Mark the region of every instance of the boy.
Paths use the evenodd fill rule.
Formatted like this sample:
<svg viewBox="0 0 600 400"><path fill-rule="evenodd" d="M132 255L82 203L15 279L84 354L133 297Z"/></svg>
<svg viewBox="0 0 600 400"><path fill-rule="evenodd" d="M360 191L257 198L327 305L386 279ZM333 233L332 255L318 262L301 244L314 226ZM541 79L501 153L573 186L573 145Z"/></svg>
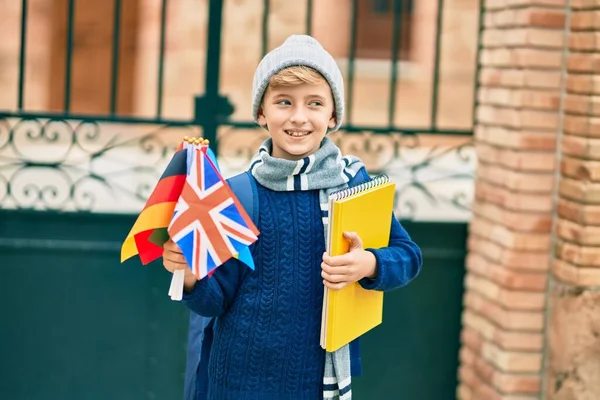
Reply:
<svg viewBox="0 0 600 400"><path fill-rule="evenodd" d="M206 317L217 317L211 330L212 342L208 364L206 391L198 391L196 399L282 400L336 398L347 399L351 398L349 368L348 345L334 353L327 353L319 346L324 285L332 289L339 289L354 281L371 290L389 290L406 285L419 274L422 261L420 250L393 216L389 247L378 249L363 249L360 237L350 232L344 234L351 242L351 252L334 258L325 254L326 200L329 193L348 186L357 175L366 174L362 163L354 157L342 157L339 148L325 135L340 128L344 111L343 77L333 58L310 36L292 35L282 45L265 56L256 70L253 89L253 112L256 122L271 133L250 164L250 171L257 182L260 210L258 227L261 233L252 251L256 267L255 272L234 259L217 269L212 277L196 281L178 248L170 240L164 247L163 262L167 270L185 269L186 273L183 303L193 312Z"/></svg>

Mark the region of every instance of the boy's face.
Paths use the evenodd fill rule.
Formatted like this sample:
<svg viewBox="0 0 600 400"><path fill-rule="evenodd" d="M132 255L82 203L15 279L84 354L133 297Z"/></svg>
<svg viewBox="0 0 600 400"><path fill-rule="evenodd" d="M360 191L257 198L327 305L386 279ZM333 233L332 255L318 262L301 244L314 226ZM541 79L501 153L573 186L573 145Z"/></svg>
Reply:
<svg viewBox="0 0 600 400"><path fill-rule="evenodd" d="M284 86L273 88L269 86L265 93L262 106L258 114L258 121L260 125L267 126L272 138L272 152L271 156L294 161L299 160L316 152L319 148L322 140L327 133L327 129L335 127L335 118L333 117L334 103L329 84L324 80L316 84L303 84L292 86Z"/></svg>

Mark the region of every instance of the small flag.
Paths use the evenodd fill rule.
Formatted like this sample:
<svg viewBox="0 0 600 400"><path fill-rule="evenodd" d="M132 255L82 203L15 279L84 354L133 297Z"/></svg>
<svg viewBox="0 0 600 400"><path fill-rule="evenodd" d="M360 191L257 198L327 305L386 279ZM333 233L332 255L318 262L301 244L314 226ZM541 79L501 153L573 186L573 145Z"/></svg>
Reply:
<svg viewBox="0 0 600 400"><path fill-rule="evenodd" d="M173 215L174 210L184 185L186 177L186 162L187 152L182 145L176 151L147 201L122 245L121 254L121 262L139 254L141 262L145 265L162 256L162 246L168 239L167 228Z"/></svg>
<svg viewBox="0 0 600 400"><path fill-rule="evenodd" d="M212 275L215 269L234 256L245 263L251 268L255 268L252 259L249 255L249 246L257 240L259 232L252 221L220 174L217 166L212 160L207 147L200 148L187 145L188 171L185 182L168 228L168 234L179 246L189 266L198 279Z"/></svg>

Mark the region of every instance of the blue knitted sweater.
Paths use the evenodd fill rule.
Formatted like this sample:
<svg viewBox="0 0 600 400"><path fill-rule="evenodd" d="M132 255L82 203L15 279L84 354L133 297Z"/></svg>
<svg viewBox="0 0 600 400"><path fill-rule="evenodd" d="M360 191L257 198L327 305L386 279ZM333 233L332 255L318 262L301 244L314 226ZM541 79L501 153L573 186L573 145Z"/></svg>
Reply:
<svg viewBox="0 0 600 400"><path fill-rule="evenodd" d="M256 270L252 271L234 259L217 269L213 276L199 281L191 293L184 295L183 301L193 312L210 317L217 316L209 364L208 379L209 399L270 400L321 399L324 365L324 351L319 345L323 291L320 265L325 246L318 191L274 192L257 184L261 209L258 227L261 233L254 250ZM363 287L376 290L388 290L405 285L418 274L421 266L421 252L397 221L392 217L390 247L372 251L377 259L378 274L376 280L365 279L360 282Z"/></svg>

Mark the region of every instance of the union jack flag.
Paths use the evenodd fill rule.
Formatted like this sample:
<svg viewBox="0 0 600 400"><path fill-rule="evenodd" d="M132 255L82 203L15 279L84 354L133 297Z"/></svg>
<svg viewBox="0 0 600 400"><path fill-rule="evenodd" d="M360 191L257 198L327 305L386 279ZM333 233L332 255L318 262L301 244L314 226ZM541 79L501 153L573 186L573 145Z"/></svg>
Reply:
<svg viewBox="0 0 600 400"><path fill-rule="evenodd" d="M216 268L238 254L257 240L258 231L247 214L202 148L188 148L192 153L190 159L189 169L184 186L174 211L173 217L168 228L169 235L180 248L189 266L198 279L212 274Z"/></svg>

